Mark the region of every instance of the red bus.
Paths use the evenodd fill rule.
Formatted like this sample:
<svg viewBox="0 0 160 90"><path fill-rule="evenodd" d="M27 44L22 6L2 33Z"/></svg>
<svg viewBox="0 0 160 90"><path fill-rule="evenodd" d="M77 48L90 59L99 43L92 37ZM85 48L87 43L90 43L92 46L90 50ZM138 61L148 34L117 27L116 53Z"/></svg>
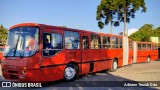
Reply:
<svg viewBox="0 0 160 90"><path fill-rule="evenodd" d="M0 46L0 63L2 59L5 46Z"/></svg>
<svg viewBox="0 0 160 90"><path fill-rule="evenodd" d="M146 42L137 42L137 62L136 60L137 63L142 62L148 62L158 59L158 45L156 43Z"/></svg>
<svg viewBox="0 0 160 90"><path fill-rule="evenodd" d="M110 69L111 71L115 71L119 67L124 66L124 60L123 48L128 48L123 45L123 36L108 34L98 33L87 31L75 29L61 27L32 23L23 23L14 26L10 28L9 33L7 44L5 49L4 56L2 60L2 73L5 79L13 80L26 81L32 81L37 82L35 81L45 82L57 80L62 79L69 81L73 80L79 75L96 72L98 71ZM133 48L131 48L129 52L128 63L131 63L133 58Z"/></svg>

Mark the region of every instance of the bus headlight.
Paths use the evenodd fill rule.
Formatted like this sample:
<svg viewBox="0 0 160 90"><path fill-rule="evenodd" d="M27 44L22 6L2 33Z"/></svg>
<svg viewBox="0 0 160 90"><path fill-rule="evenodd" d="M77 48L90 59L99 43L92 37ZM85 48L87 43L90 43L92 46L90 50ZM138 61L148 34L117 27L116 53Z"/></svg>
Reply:
<svg viewBox="0 0 160 90"><path fill-rule="evenodd" d="M6 72L6 69L2 69L2 72Z"/></svg>
<svg viewBox="0 0 160 90"><path fill-rule="evenodd" d="M23 69L26 69L26 67L23 67Z"/></svg>
<svg viewBox="0 0 160 90"><path fill-rule="evenodd" d="M22 70L22 74L26 74L26 70Z"/></svg>

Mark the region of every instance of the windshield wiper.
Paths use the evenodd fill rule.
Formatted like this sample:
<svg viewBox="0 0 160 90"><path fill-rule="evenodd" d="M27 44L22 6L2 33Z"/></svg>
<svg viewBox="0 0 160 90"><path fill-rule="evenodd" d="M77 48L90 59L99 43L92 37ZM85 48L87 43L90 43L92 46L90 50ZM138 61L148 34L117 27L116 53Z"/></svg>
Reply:
<svg viewBox="0 0 160 90"><path fill-rule="evenodd" d="M10 54L15 48L14 46L7 54L5 57L6 59Z"/></svg>

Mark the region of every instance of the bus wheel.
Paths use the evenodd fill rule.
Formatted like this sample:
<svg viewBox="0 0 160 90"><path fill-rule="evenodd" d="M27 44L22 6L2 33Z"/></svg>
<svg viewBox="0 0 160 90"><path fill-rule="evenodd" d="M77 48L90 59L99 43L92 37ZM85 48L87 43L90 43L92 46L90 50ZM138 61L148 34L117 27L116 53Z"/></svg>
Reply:
<svg viewBox="0 0 160 90"><path fill-rule="evenodd" d="M147 57L147 61L149 64L150 60L151 60L149 56Z"/></svg>
<svg viewBox="0 0 160 90"><path fill-rule="evenodd" d="M64 72L64 77L66 81L72 81L77 77L78 73L78 67L76 65L72 64L68 64L65 69Z"/></svg>
<svg viewBox="0 0 160 90"><path fill-rule="evenodd" d="M113 60L112 67L110 70L111 72L115 72L117 70L118 66L117 60Z"/></svg>

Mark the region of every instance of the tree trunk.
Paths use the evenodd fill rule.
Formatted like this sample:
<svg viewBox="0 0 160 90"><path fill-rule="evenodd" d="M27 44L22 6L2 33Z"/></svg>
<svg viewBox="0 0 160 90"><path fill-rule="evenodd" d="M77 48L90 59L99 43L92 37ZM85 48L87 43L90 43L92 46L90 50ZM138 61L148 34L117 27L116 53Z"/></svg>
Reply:
<svg viewBox="0 0 160 90"><path fill-rule="evenodd" d="M110 34L112 34L112 22L111 20L110 30Z"/></svg>
<svg viewBox="0 0 160 90"><path fill-rule="evenodd" d="M112 34L112 22L111 20L110 30L110 34ZM112 44L112 36L111 38L110 44L111 46L110 45L111 49L113 47Z"/></svg>
<svg viewBox="0 0 160 90"><path fill-rule="evenodd" d="M124 36L127 36L126 29L126 11L124 14Z"/></svg>

